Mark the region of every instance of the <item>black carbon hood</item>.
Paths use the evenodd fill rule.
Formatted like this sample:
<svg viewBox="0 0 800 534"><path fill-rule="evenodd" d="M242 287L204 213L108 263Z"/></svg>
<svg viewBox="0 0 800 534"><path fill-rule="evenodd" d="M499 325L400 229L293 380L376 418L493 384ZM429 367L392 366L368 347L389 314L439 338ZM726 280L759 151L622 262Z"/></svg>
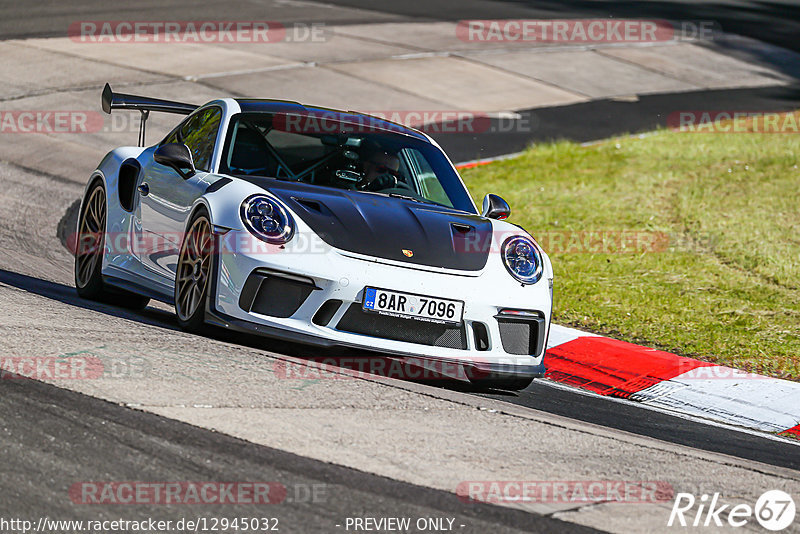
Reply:
<svg viewBox="0 0 800 534"><path fill-rule="evenodd" d="M406 263L466 271L479 271L485 267L492 241L492 221L456 210L381 195L334 189L292 182L271 181L258 183L280 199L329 245L347 251Z"/></svg>

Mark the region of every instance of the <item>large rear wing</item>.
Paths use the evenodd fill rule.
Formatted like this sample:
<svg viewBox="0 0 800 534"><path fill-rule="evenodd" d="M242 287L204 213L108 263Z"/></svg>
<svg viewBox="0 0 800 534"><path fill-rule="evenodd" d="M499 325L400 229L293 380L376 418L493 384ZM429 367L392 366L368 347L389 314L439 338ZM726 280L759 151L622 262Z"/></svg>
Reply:
<svg viewBox="0 0 800 534"><path fill-rule="evenodd" d="M109 114L115 109L132 110L140 111L141 117L139 136L139 146L145 146L145 136L146 122L150 111L187 115L193 112L199 106L191 104L113 92L108 82L102 91L101 103L103 111Z"/></svg>

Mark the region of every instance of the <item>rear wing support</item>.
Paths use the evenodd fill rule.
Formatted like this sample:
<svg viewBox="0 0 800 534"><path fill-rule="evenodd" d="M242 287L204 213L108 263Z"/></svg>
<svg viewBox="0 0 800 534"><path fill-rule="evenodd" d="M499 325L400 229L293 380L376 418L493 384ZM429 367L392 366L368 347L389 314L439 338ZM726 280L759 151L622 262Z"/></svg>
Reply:
<svg viewBox="0 0 800 534"><path fill-rule="evenodd" d="M152 98L113 92L108 82L104 88L102 94L101 103L103 111L109 114L115 109L132 110L136 110L141 113L141 117L138 142L141 147L145 146L146 123L151 111L188 115L198 108L196 105L159 99Z"/></svg>
<svg viewBox="0 0 800 534"><path fill-rule="evenodd" d="M138 144L139 147L144 147L145 145L146 122L149 117L149 110L140 110L141 116L140 120L140 124Z"/></svg>

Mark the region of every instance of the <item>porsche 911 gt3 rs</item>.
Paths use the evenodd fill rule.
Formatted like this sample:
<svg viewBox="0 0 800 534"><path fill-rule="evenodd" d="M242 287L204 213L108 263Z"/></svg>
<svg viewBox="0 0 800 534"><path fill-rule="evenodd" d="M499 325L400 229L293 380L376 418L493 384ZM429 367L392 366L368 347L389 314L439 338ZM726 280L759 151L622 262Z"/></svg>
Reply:
<svg viewBox="0 0 800 534"><path fill-rule="evenodd" d="M102 94L103 111L136 110L142 114L139 144L109 151L89 179L78 217L75 281L80 296L143 308L152 298L174 305L180 327L198 333L207 324L318 346L366 349L401 358L412 357L460 365L473 382L497 388L522 389L544 372L543 359L551 318L553 273L548 257L528 232L505 221L511 210L499 196L487 195L479 212L451 161L430 137L415 129L362 114L309 107L290 101L220 98L202 106L116 93L107 84ZM187 117L156 145L145 147L145 125L149 112L178 113Z"/></svg>

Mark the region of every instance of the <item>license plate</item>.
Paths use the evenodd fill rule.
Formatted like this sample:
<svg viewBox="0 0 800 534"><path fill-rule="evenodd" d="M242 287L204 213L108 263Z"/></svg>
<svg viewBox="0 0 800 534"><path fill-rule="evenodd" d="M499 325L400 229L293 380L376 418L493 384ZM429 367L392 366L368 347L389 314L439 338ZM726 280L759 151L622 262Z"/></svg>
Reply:
<svg viewBox="0 0 800 534"><path fill-rule="evenodd" d="M363 308L366 310L389 315L442 323L461 323L463 315L464 302L452 300L367 287L364 295Z"/></svg>

